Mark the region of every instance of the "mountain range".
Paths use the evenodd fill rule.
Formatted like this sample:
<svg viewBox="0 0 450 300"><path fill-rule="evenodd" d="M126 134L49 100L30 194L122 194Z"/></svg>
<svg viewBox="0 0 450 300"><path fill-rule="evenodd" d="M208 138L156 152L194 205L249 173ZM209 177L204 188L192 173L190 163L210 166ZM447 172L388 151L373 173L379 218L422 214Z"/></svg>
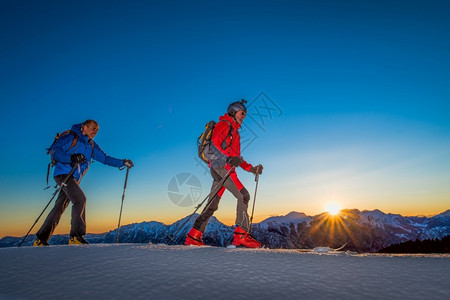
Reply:
<svg viewBox="0 0 450 300"><path fill-rule="evenodd" d="M357 252L375 252L391 245L411 240L440 239L450 234L450 209L433 217L407 217L397 214L387 214L379 210L361 211L354 209L344 209L334 216L327 213L311 216L297 212L291 212L284 216L271 217L252 226L252 235L264 245L269 248L296 249L312 248L320 246L335 248L346 244L345 249ZM195 214L190 220L186 217L170 225L154 221L130 224L121 227L119 233L119 243L183 244L185 236L196 218ZM206 245L219 246L226 246L231 244L234 228L222 223L212 216L203 238ZM88 234L84 237L91 243L115 243L117 231L113 230L107 233L97 234ZM5 237L0 240L0 247L10 247L17 246L22 238L18 237ZM68 243L68 235L55 235L50 239L49 243L55 245ZM22 245L31 245L35 237L30 235Z"/></svg>

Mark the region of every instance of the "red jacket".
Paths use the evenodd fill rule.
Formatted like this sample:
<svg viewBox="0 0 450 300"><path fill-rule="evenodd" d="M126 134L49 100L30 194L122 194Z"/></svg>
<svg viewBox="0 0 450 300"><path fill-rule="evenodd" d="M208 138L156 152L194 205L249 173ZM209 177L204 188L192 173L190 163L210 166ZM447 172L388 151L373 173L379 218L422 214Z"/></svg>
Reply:
<svg viewBox="0 0 450 300"><path fill-rule="evenodd" d="M219 118L219 122L215 125L211 139L212 144L214 145L216 149L220 151L224 155L219 155L218 161L221 161L219 165L225 166L228 170L232 167L228 164L224 163L227 157L237 156L241 156L240 149L240 136L238 131L241 125L237 123L234 119L227 114L225 114ZM252 165L248 163L244 160L240 165L240 167L247 171L251 170ZM215 166L215 161L209 164ZM231 125L231 134L229 134L230 130L230 123Z"/></svg>

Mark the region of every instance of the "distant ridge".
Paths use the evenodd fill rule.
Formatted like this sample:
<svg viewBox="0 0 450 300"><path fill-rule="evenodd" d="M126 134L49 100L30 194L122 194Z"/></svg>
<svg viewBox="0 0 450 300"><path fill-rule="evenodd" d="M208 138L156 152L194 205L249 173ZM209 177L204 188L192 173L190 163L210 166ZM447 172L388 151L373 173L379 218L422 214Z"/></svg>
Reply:
<svg viewBox="0 0 450 300"><path fill-rule="evenodd" d="M402 243L391 245L378 251L378 253L399 253L397 254L404 253L450 253L450 235L449 235L441 239L431 239L423 240L407 241Z"/></svg>
<svg viewBox="0 0 450 300"><path fill-rule="evenodd" d="M433 239L442 239L450 234L450 209L432 217L407 217L397 214L387 214L377 209L373 210L344 209L335 217L325 213L314 216L308 216L304 213L292 211L285 215L270 217L252 226L252 234L267 247L288 249L299 248L312 248L320 246L335 248L347 243L346 249L358 252L376 252L391 245L409 241ZM188 216L169 225L155 221L128 224L121 227L119 237L121 243L143 243L182 244L188 230L192 227L196 216L193 216L189 222L185 223ZM233 236L233 227L225 225L213 216L203 237L206 244L216 246L226 246L230 244ZM86 235L86 239L91 243L115 243L116 229L106 233ZM0 247L10 247L17 246L21 237L5 237L0 240ZM67 244L68 235L54 235L49 242L53 245ZM35 237L29 235L23 246L31 245ZM179 227L185 222L184 228Z"/></svg>

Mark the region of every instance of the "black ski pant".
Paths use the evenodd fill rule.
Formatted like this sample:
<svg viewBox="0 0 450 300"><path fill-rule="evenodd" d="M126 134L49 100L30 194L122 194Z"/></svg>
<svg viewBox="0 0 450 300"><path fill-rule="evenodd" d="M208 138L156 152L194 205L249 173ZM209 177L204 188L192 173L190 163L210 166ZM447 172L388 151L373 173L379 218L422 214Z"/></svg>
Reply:
<svg viewBox="0 0 450 300"><path fill-rule="evenodd" d="M233 171L224 183L222 187L219 186L220 182L227 174L227 170L222 167L211 167L210 171L214 181L211 188L212 196L217 192L215 196L209 199L207 204L202 212L195 222L193 227L201 232L205 232L208 223L212 215L218 208L220 200L225 190L226 189L230 191L237 199L236 219L235 224L239 226L244 230L248 232L249 230L249 219L247 211L250 198L250 195L248 191L238 179L235 171Z"/></svg>
<svg viewBox="0 0 450 300"><path fill-rule="evenodd" d="M85 210L86 204L86 196L73 176L71 176L62 188L53 208L48 215L42 226L36 234L37 238L43 241L48 242L59 222L62 215L71 201L73 203L72 208L71 227L70 236L82 236L86 234ZM58 185L62 184L67 175L59 175L54 178Z"/></svg>

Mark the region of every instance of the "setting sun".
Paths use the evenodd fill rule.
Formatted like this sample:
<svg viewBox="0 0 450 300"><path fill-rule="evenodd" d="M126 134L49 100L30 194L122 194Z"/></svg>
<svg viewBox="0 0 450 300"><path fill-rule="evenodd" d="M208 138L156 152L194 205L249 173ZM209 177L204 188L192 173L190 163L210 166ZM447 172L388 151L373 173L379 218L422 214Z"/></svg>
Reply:
<svg viewBox="0 0 450 300"><path fill-rule="evenodd" d="M326 206L326 210L329 214L333 215L337 215L340 211L340 209L341 209L339 205L335 203L331 203Z"/></svg>

